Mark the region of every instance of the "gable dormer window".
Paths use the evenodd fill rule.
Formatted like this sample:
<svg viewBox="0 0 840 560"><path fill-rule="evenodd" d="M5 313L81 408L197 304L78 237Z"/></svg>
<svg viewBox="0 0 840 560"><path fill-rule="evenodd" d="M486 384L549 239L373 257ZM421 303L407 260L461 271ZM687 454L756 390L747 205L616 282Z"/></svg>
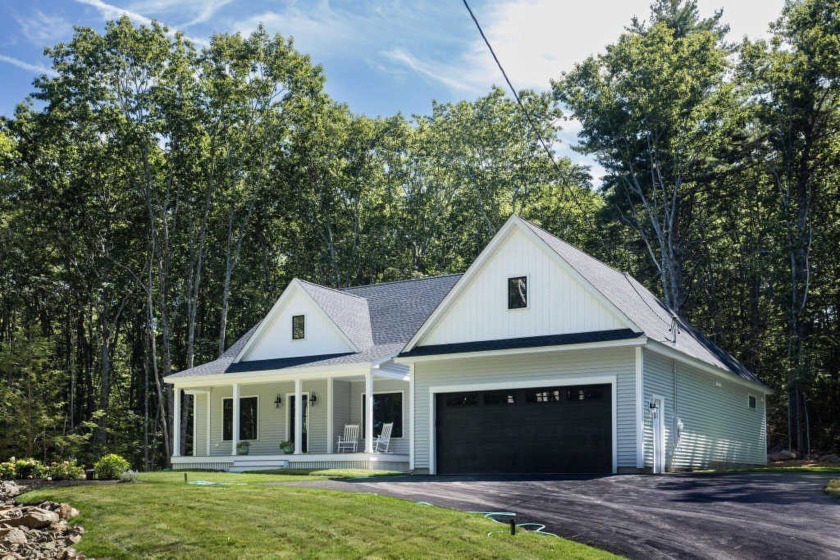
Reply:
<svg viewBox="0 0 840 560"><path fill-rule="evenodd" d="M305 315L296 315L292 317L292 340L301 340L305 338Z"/></svg>
<svg viewBox="0 0 840 560"><path fill-rule="evenodd" d="M524 276L509 278L508 281L508 309L522 309L528 307L527 288L527 277Z"/></svg>

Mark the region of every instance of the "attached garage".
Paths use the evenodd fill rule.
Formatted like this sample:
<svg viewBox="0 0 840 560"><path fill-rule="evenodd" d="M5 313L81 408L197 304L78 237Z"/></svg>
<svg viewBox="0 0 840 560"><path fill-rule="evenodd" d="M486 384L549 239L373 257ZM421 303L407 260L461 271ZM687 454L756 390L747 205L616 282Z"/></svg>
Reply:
<svg viewBox="0 0 840 560"><path fill-rule="evenodd" d="M434 396L436 474L507 473L608 473L613 471L613 397L611 384L558 386L438 393Z"/></svg>

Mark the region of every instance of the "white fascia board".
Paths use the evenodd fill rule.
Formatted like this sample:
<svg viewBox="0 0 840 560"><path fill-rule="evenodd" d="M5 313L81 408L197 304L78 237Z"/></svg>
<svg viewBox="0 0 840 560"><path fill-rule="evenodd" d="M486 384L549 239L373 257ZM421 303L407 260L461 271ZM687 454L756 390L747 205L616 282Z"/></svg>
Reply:
<svg viewBox="0 0 840 560"><path fill-rule="evenodd" d="M647 338L642 336L637 338L612 341L573 344L523 348L456 353L409 357L398 357L393 360L397 363L412 364L420 362L438 361L479 357L490 357L552 352L560 352L578 350L601 349L642 346L646 343Z"/></svg>
<svg viewBox="0 0 840 560"><path fill-rule="evenodd" d="M244 384L281 382L291 382L297 379L305 380L322 379L333 377L345 377L365 374L369 372L371 367L370 361L350 364L275 370L270 370L259 372L247 372L192 376L177 379L170 381L164 379L165 382L183 388L192 387L225 386L235 383Z"/></svg>
<svg viewBox="0 0 840 560"><path fill-rule="evenodd" d="M687 355L677 350L668 347L657 341L650 340L646 347L653 352L693 367L739 385L752 389L765 395L773 394L773 390L769 388L741 377L735 373Z"/></svg>

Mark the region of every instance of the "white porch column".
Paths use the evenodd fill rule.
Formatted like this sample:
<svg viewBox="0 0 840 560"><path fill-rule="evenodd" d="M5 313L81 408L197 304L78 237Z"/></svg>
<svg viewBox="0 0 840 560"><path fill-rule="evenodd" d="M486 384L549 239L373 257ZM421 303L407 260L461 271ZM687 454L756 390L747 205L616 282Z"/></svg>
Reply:
<svg viewBox="0 0 840 560"><path fill-rule="evenodd" d="M335 440L334 433L334 385L334 378L330 377L327 381L327 399L326 406L328 407L327 432L328 443L327 448L327 453L333 453L334 451Z"/></svg>
<svg viewBox="0 0 840 560"><path fill-rule="evenodd" d="M212 386L207 393L207 405L206 438L206 455L209 456L211 455L211 412L212 390Z"/></svg>
<svg viewBox="0 0 840 560"><path fill-rule="evenodd" d="M373 387L373 375L369 370L365 375L365 394L366 410L364 411L365 417L365 453L373 453L373 433L374 411L373 400L374 396Z"/></svg>
<svg viewBox="0 0 840 560"><path fill-rule="evenodd" d="M294 454L302 454L302 442L303 432L302 428L303 420L303 407L302 400L303 396L301 379L295 379L295 406L294 429Z"/></svg>
<svg viewBox="0 0 840 560"><path fill-rule="evenodd" d="M180 439L181 427L181 390L178 386L173 386L173 393L174 407L173 416L174 414L173 423L173 444L172 457L180 457L181 443Z"/></svg>
<svg viewBox="0 0 840 560"><path fill-rule="evenodd" d="M239 425L240 415L240 408L239 385L237 382L232 385L232 446L231 455L236 456L240 429Z"/></svg>

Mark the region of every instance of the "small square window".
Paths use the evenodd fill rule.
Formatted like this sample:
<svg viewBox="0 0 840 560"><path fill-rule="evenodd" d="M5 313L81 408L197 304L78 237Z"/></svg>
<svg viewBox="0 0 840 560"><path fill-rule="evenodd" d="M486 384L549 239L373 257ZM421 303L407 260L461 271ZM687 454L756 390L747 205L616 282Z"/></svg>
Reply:
<svg viewBox="0 0 840 560"><path fill-rule="evenodd" d="M757 398L753 395L749 395L748 398L748 404L749 408L754 409L758 408L757 407Z"/></svg>
<svg viewBox="0 0 840 560"><path fill-rule="evenodd" d="M305 315L297 315L292 317L292 340L300 340L305 338Z"/></svg>
<svg viewBox="0 0 840 560"><path fill-rule="evenodd" d="M528 307L527 296L527 276L508 278L508 309L520 309Z"/></svg>

